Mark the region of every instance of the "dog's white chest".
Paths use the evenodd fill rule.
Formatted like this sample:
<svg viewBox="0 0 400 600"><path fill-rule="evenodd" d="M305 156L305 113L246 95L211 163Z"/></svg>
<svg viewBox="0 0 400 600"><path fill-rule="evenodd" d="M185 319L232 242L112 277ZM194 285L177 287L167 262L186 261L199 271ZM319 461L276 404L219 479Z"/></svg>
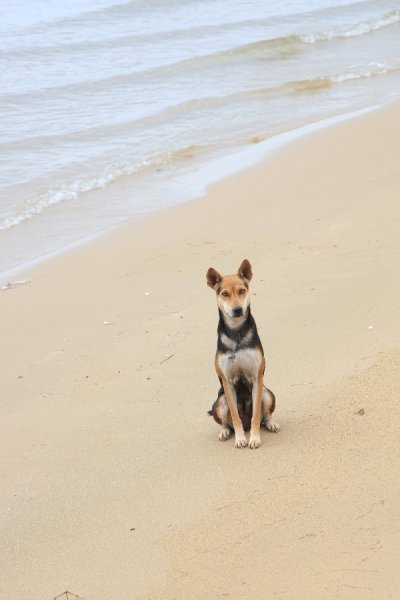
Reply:
<svg viewBox="0 0 400 600"><path fill-rule="evenodd" d="M220 368L225 374L228 380L232 381L234 383L242 377L250 381L255 381L257 378L261 363L262 357L260 351L255 349L247 348L233 353L224 353L219 356L219 364Z"/></svg>

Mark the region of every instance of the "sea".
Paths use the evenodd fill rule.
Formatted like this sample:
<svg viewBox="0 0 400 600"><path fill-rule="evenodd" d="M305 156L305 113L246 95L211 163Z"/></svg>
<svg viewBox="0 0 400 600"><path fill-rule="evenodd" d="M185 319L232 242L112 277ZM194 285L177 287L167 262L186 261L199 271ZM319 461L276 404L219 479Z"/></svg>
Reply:
<svg viewBox="0 0 400 600"><path fill-rule="evenodd" d="M220 176L219 160L234 169L243 164L243 157L250 148L255 161L266 143L294 131L305 131L311 124L331 122L333 118L384 104L400 97L400 0L307 0L67 0L1 0L0 15L0 272L5 278L8 273L95 236L121 222L182 202L202 193L207 184Z"/></svg>

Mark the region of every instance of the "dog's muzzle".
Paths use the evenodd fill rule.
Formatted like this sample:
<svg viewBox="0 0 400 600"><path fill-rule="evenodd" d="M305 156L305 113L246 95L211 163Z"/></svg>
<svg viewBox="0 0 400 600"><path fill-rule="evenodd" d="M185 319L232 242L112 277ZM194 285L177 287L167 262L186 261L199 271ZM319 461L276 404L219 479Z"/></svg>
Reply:
<svg viewBox="0 0 400 600"><path fill-rule="evenodd" d="M235 317L239 317L243 315L243 308L240 306L236 306L232 308L232 316Z"/></svg>

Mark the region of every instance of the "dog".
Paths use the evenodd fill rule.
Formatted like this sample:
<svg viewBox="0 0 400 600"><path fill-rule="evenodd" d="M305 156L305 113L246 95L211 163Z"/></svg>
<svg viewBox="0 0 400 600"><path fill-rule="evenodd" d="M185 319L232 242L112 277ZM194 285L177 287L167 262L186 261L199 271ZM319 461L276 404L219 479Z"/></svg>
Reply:
<svg viewBox="0 0 400 600"><path fill-rule="evenodd" d="M239 268L237 274L222 276L213 268L209 268L206 276L208 286L215 291L219 313L217 350L215 360L215 367L221 386L217 398L209 412L220 426L219 441L225 441L235 432L235 446L242 449L248 445L251 449L260 448L260 426L264 425L267 431L278 432L281 427L270 419L275 407L275 397L272 391L263 385L265 366L264 352L250 308L249 284L253 275L250 262L244 258ZM245 434L250 430L250 437L248 444Z"/></svg>

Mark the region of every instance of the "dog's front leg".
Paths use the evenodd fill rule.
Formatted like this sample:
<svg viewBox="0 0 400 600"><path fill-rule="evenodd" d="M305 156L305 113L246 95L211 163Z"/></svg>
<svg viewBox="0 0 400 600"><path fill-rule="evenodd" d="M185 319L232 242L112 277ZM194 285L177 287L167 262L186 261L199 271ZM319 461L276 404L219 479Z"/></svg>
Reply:
<svg viewBox="0 0 400 600"><path fill-rule="evenodd" d="M260 447L261 443L260 436L261 410L262 406L263 380L263 373L261 369L258 374L257 379L253 384L252 391L252 403L253 411L251 423L251 427L249 443L249 448L254 449Z"/></svg>
<svg viewBox="0 0 400 600"><path fill-rule="evenodd" d="M238 448L243 448L247 446L247 442L243 427L243 425L238 412L237 403L237 396L235 388L233 384L229 382L225 377L222 380L225 394L232 420L233 427L235 432L235 446Z"/></svg>

